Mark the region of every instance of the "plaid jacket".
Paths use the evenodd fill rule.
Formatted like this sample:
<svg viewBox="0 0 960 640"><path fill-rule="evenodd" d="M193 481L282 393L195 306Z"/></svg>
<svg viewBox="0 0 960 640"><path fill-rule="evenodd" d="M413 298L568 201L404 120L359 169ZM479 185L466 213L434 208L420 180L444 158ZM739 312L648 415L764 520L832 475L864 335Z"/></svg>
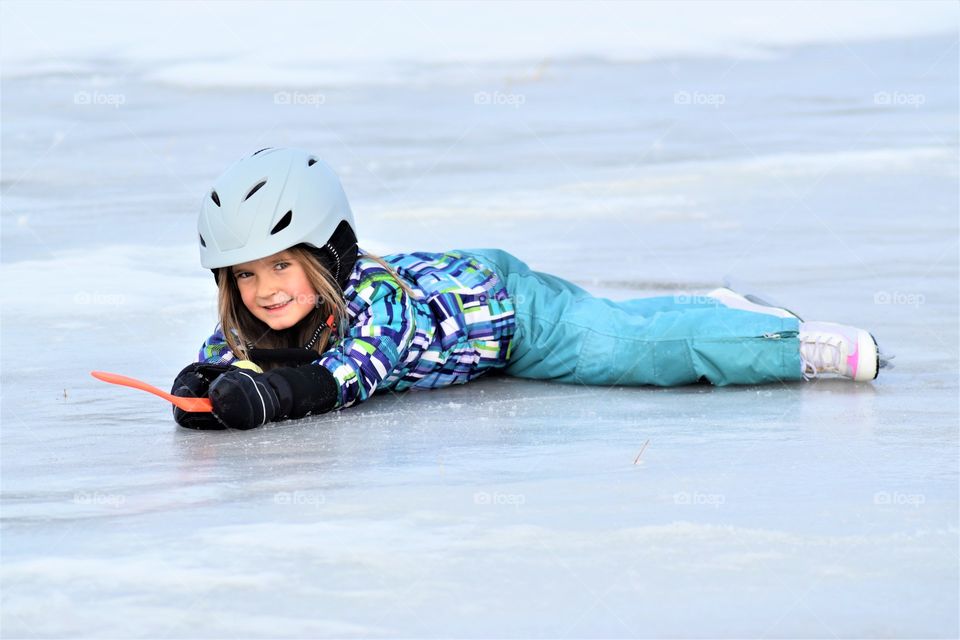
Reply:
<svg viewBox="0 0 960 640"><path fill-rule="evenodd" d="M464 383L492 369L504 367L509 359L515 323L513 302L497 275L468 252L456 250L443 253L392 254L383 258L416 294L413 298L404 292L392 274L375 261L360 256L344 291L349 322L344 339L334 345L313 363L328 367L339 384L338 409L364 401L377 391L434 388ZM219 324L215 332L202 346L198 357L201 362L231 362L233 358Z"/></svg>

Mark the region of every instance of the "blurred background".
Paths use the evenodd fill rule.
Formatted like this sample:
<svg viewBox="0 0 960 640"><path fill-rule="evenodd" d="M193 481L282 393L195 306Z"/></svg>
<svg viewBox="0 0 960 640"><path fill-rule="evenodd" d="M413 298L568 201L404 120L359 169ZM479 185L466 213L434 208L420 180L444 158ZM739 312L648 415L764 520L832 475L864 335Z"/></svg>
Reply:
<svg viewBox="0 0 960 640"><path fill-rule="evenodd" d="M958 6L955 2L319 3L6 2L0 4L2 276L3 629L12 636L429 636L949 636L957 636L958 185ZM362 247L378 253L496 246L604 296L622 298L711 289L724 281L782 302L808 319L844 322L870 329L899 365L871 385L817 384L741 389L589 389L494 378L428 394L382 395L359 409L243 433L181 433L160 401L93 381L89 369L119 371L166 387L216 325L215 282L199 265L195 216L210 184L233 160L266 146L299 146L320 154L340 174L352 204Z"/></svg>

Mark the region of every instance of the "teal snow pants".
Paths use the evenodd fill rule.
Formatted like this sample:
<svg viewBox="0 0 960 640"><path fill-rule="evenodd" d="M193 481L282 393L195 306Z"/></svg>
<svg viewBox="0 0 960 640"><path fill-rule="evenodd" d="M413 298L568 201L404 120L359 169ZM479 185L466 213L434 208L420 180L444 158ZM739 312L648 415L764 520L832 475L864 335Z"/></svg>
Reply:
<svg viewBox="0 0 960 640"><path fill-rule="evenodd" d="M516 313L516 331L505 373L512 376L590 385L649 385L668 386L688 384L704 379L716 385L769 383L802 379L797 320L730 308L710 297L689 295L661 296L618 301L597 297L567 280L534 270L512 255L499 249L464 249L497 272L514 302Z"/></svg>

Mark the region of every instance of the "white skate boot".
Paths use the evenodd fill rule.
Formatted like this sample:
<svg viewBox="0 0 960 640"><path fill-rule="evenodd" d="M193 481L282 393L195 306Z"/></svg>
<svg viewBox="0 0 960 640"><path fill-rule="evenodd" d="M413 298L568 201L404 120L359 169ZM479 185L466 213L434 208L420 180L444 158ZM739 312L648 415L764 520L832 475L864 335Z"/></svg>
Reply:
<svg viewBox="0 0 960 640"><path fill-rule="evenodd" d="M880 367L879 351L875 340L869 332L850 326L824 322L801 322L799 328L800 351L804 378L810 380L825 374L832 374L858 381L868 381L876 378Z"/></svg>
<svg viewBox="0 0 960 640"><path fill-rule="evenodd" d="M710 291L706 295L719 301L727 307L742 310L765 314L783 318L795 318L800 319L798 315L787 309L775 305L756 296L741 294L727 287L722 287Z"/></svg>

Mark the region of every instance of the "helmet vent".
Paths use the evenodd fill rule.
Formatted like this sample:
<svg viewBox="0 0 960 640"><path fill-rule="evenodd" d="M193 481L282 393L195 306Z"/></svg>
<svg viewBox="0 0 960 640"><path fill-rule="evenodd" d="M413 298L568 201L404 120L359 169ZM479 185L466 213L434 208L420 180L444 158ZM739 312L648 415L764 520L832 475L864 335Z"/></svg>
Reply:
<svg viewBox="0 0 960 640"><path fill-rule="evenodd" d="M216 191L211 192L211 198L215 204L219 207L221 206L220 200L218 195Z"/></svg>
<svg viewBox="0 0 960 640"><path fill-rule="evenodd" d="M199 235L201 246L205 247L207 246L205 241L202 235Z"/></svg>
<svg viewBox="0 0 960 640"><path fill-rule="evenodd" d="M307 163L308 167L313 166L317 161L317 159L315 158L310 158Z"/></svg>
<svg viewBox="0 0 960 640"><path fill-rule="evenodd" d="M246 196L243 201L245 201L253 195L262 187L267 183L265 179L254 186Z"/></svg>
<svg viewBox="0 0 960 640"><path fill-rule="evenodd" d="M292 210L286 213L270 232L271 236L275 234L287 227L291 223L292 219Z"/></svg>
<svg viewBox="0 0 960 640"><path fill-rule="evenodd" d="M270 149L270 147L266 147L268 148L263 148L255 152L251 155L251 157L256 155L262 152Z"/></svg>

